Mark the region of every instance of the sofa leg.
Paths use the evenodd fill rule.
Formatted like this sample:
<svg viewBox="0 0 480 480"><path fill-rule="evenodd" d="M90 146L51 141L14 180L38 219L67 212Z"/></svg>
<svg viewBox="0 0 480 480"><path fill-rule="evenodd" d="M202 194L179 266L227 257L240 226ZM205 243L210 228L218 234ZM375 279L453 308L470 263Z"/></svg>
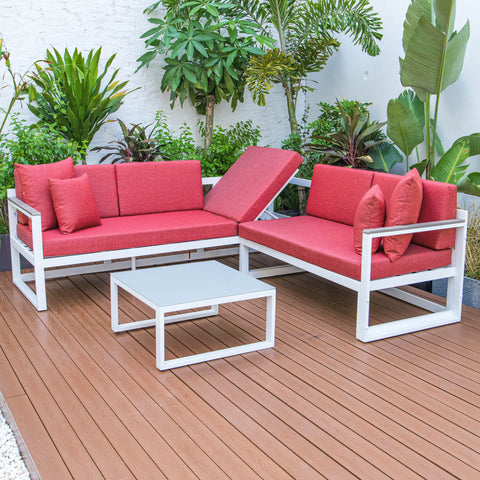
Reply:
<svg viewBox="0 0 480 480"><path fill-rule="evenodd" d="M239 270L240 272L248 274L249 272L249 247L246 246L242 244L240 244L239 249Z"/></svg>
<svg viewBox="0 0 480 480"><path fill-rule="evenodd" d="M35 281L36 297L37 303L36 307L38 311L42 311L47 310L46 287L45 271L43 267L35 266Z"/></svg>
<svg viewBox="0 0 480 480"><path fill-rule="evenodd" d="M366 288L362 288L358 291L357 304L357 310L356 333L356 338L363 342L367 342L368 340L369 319L370 303L370 292Z"/></svg>

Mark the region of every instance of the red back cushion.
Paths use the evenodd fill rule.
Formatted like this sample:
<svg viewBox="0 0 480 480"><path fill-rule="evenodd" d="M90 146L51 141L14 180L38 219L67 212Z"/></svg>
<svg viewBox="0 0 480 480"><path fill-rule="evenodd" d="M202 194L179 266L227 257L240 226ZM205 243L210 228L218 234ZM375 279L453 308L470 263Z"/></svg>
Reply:
<svg viewBox="0 0 480 480"><path fill-rule="evenodd" d="M374 173L370 171L329 165L317 164L314 169L307 207L307 214L353 226L356 211L361 199L367 192L370 189Z"/></svg>
<svg viewBox="0 0 480 480"><path fill-rule="evenodd" d="M43 231L57 227L57 221L50 193L48 178L60 179L73 178L74 174L73 161L71 157L61 161L49 164L31 165L15 164L23 194L25 202L37 210L41 213L42 227Z"/></svg>
<svg viewBox="0 0 480 480"><path fill-rule="evenodd" d="M14 171L14 180L15 186L16 196L19 200L24 201L23 189L22 189L18 172L17 168L15 168ZM17 212L17 219L18 223L25 225L28 225L28 217L21 212Z"/></svg>
<svg viewBox="0 0 480 480"><path fill-rule="evenodd" d="M85 174L78 177L67 179L48 179L53 204L58 222L60 232L63 234L69 234L85 228L100 225L101 223L94 195L87 175Z"/></svg>
<svg viewBox="0 0 480 480"><path fill-rule="evenodd" d="M423 190L423 196L421 210L417 221L418 223L443 220L456 218L457 200L457 186L445 183L427 180L422 180ZM439 250L455 246L455 230L442 230L440 231L424 232L413 235L412 242L432 249ZM391 195L395 187L402 178L402 176L383 173L375 173L373 183L379 185L384 193L388 211Z"/></svg>
<svg viewBox="0 0 480 480"><path fill-rule="evenodd" d="M457 207L457 186L441 182L427 180L423 180L423 199L418 221L419 223L452 219L456 219ZM436 232L423 232L415 234L411 242L437 250L454 247L455 245L455 229L451 230L443 230Z"/></svg>
<svg viewBox="0 0 480 480"><path fill-rule="evenodd" d="M136 163L124 163L115 165L116 173L120 216L188 210L203 209L203 192L200 161L195 160L186 161L167 161Z"/></svg>
<svg viewBox="0 0 480 480"><path fill-rule="evenodd" d="M394 226L417 223L422 203L423 190L422 181L417 170L414 168L401 178L391 193L390 200L387 206L387 212L385 226ZM384 252L391 261L398 260L407 249L414 234L405 234L385 237L383 239Z"/></svg>
<svg viewBox="0 0 480 480"><path fill-rule="evenodd" d="M241 155L220 180L205 197L205 210L239 222L253 221L258 217L293 175L302 162L302 157L297 153L292 151L272 148L251 146Z"/></svg>
<svg viewBox="0 0 480 480"><path fill-rule="evenodd" d="M356 212L353 226L354 240L354 246L355 250L358 254L362 254L362 250L363 230L366 229L383 227L385 223L386 206L385 202L385 198L381 189L378 185L374 185L361 199ZM372 242L372 253L374 253L380 248L381 238L374 238Z"/></svg>
<svg viewBox="0 0 480 480"><path fill-rule="evenodd" d="M76 165L74 168L76 177L87 174L93 192L100 217L101 218L119 216L118 197L115 170L115 165L111 164L93 164L91 165Z"/></svg>

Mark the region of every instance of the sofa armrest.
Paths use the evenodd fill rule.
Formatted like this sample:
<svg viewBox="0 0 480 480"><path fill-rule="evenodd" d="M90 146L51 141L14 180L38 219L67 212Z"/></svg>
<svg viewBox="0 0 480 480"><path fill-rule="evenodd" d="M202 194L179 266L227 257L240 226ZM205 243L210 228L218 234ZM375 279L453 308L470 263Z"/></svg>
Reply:
<svg viewBox="0 0 480 480"><path fill-rule="evenodd" d="M466 218L465 220L457 218L448 220L429 222L396 226L375 228L376 229L366 229L363 231L364 235L374 238L390 236L401 234L406 234L447 229L463 227L466 222Z"/></svg>
<svg viewBox="0 0 480 480"><path fill-rule="evenodd" d="M455 250L455 257L452 261L452 263L463 268L464 262L466 243L467 225L468 213L464 210L457 210L457 218L448 220L421 223L371 229L366 229L363 231L362 244L362 255L361 278L362 283L366 282L370 282L372 250L372 242L374 238L413 233L449 229L456 229Z"/></svg>
<svg viewBox="0 0 480 480"><path fill-rule="evenodd" d="M214 186L222 177L202 177L202 185L210 185Z"/></svg>
<svg viewBox="0 0 480 480"><path fill-rule="evenodd" d="M43 241L42 232L41 213L16 197L14 190L8 190L7 194L9 217L9 229L11 240L11 242L19 241L17 235L17 217L16 212L19 211L26 215L31 220L33 249L34 255L38 258L43 258Z"/></svg>
<svg viewBox="0 0 480 480"><path fill-rule="evenodd" d="M14 209L19 211L26 215L27 217L32 218L36 216L41 216L40 212L30 206L23 201L14 196L12 197L8 197L8 203L11 204Z"/></svg>

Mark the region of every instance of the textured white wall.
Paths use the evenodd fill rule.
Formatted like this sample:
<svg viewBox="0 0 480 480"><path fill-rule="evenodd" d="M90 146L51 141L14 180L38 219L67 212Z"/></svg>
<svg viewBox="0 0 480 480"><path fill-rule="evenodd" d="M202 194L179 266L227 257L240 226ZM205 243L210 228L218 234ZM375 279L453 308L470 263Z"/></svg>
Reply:
<svg viewBox="0 0 480 480"><path fill-rule="evenodd" d="M31 67L33 62L44 57L46 49L54 47L61 51L66 47L70 49L77 47L84 52L102 45L104 61L113 53L118 53L113 65L120 68L119 79L128 79L130 88L142 87L126 98L125 103L114 116L128 122L150 123L158 109L162 109L168 116L170 125L175 129L185 121L194 131L199 117L187 101L182 110L179 105L170 111L168 93L160 93L161 66L159 62L134 74L137 64L136 60L144 51L144 43L139 37L150 25L142 12L153 0L134 2L127 0L0 0L0 30L11 53L14 70L22 72ZM383 21L384 27L380 56L372 58L363 53L346 38L339 52L333 56L325 70L313 76L309 83L316 91L299 100L299 119L305 105L310 104L310 119L316 118L318 101L334 102L335 98L350 98L372 103L372 117L380 121L385 120L388 100L402 92L398 71L398 57L403 55L401 44L404 19L409 0L370 0ZM480 121L477 114L480 109L477 78L480 71L480 3L476 0L457 0L457 29L469 18L471 23L471 35L464 69L460 80L443 94L439 131L446 147L461 135L480 130ZM266 108L257 107L249 100L239 106L233 114L226 102L216 108L216 123L227 126L237 121L251 119L261 127L264 145L279 146L289 131L284 95L280 88L276 88L268 97ZM102 145L119 136L118 125L110 122L98 133L92 145ZM9 96L3 89L0 93L0 105L4 106ZM35 120L25 107L18 107L27 119ZM94 162L99 156L89 155L88 162Z"/></svg>

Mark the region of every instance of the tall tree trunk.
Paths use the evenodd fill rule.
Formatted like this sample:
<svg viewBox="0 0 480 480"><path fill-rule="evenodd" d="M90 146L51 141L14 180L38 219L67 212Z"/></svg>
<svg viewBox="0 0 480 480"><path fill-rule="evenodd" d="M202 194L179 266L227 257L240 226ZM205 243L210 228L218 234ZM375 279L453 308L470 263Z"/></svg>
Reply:
<svg viewBox="0 0 480 480"><path fill-rule="evenodd" d="M213 134L214 118L215 96L213 95L207 95L206 100L206 108L205 131L205 149L209 148L212 140Z"/></svg>
<svg viewBox="0 0 480 480"><path fill-rule="evenodd" d="M287 102L288 115L291 132L293 134L298 134L298 125L296 115L296 108L291 87L287 79L284 83L284 89Z"/></svg>

